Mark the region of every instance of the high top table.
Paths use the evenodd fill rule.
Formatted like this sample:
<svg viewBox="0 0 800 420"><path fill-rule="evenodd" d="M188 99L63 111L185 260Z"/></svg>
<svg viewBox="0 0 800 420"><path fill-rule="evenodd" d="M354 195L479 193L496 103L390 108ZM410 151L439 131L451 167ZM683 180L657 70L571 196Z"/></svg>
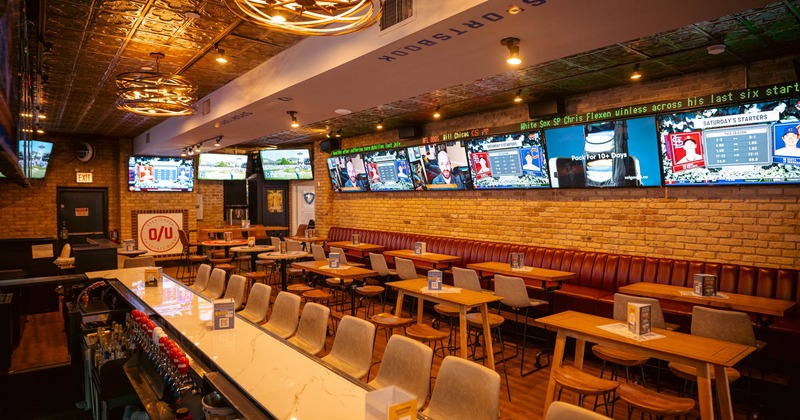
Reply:
<svg viewBox="0 0 800 420"><path fill-rule="evenodd" d="M363 243L359 243L358 245L354 245L351 241L340 241L336 242L327 243L329 247L338 247L344 250L354 251L359 252L361 257L363 258L371 252L380 252L386 247L382 245Z"/></svg>
<svg viewBox="0 0 800 420"><path fill-rule="evenodd" d="M528 284L541 282L541 288L546 291L553 291L559 289L563 280L568 280L577 277L577 273L534 267L525 267L521 269L512 269L509 263L499 262L484 262L468 264L467 268L478 271L482 276L486 273L503 275L522 278Z"/></svg>
<svg viewBox="0 0 800 420"><path fill-rule="evenodd" d="M462 258L457 256L428 252L417 254L413 250L407 249L403 249L399 250L391 250L382 252L385 256L398 257L409 259L416 262L417 261L425 262L431 264L433 269L438 269L437 265L446 265L445 269L449 269L453 263L460 262Z"/></svg>
<svg viewBox="0 0 800 420"><path fill-rule="evenodd" d="M354 266L350 266L337 268L329 268L329 261L307 261L303 262L296 262L292 263L292 267L320 274L324 276L345 279L360 279L377 276L377 272L372 270ZM356 316L355 294L354 287L351 287L351 315Z"/></svg>
<svg viewBox="0 0 800 420"><path fill-rule="evenodd" d="M587 341L615 348L637 352L659 359L691 366L696 368L701 419L710 420L714 418L710 371L714 370L721 415L722 419L733 419L730 391L726 367L732 367L755 350L755 347L661 329L653 328L652 331L665 337L646 341L639 341L599 328L601 326L618 323L616 320L572 311L566 311L536 320L557 330L554 356L551 365L551 373L546 394L543 415L546 413L555 395L555 384L552 372L561 366L564 356L566 337L573 337L576 341L574 366L582 370L585 346Z"/></svg>
<svg viewBox="0 0 800 420"><path fill-rule="evenodd" d="M275 252L264 253L258 254L258 258L269 260L278 261L280 262L281 276L281 291L287 291L287 262L290 260L294 260L306 257L311 254L303 251L289 251L285 253Z"/></svg>

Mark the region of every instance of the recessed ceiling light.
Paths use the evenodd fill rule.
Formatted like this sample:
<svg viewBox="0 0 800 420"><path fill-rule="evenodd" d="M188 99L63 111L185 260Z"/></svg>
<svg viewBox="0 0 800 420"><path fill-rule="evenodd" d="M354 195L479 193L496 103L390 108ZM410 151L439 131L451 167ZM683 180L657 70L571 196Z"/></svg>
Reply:
<svg viewBox="0 0 800 420"><path fill-rule="evenodd" d="M347 115L352 113L352 110L343 108L339 108L341 109L336 109L334 112L339 115Z"/></svg>
<svg viewBox="0 0 800 420"><path fill-rule="evenodd" d="M511 6L508 10L507 8L507 13L514 15L519 14L522 10L519 6L513 5L515 6Z"/></svg>
<svg viewBox="0 0 800 420"><path fill-rule="evenodd" d="M722 43L718 43L718 44L711 45L707 47L707 53L713 55L717 55L723 53L726 49L726 45Z"/></svg>
<svg viewBox="0 0 800 420"><path fill-rule="evenodd" d="M285 102L291 101L294 99L290 97L278 97L277 100Z"/></svg>
<svg viewBox="0 0 800 420"><path fill-rule="evenodd" d="M197 19L201 17L200 13L196 11L192 10L193 11L188 11L184 13L184 17L188 19Z"/></svg>

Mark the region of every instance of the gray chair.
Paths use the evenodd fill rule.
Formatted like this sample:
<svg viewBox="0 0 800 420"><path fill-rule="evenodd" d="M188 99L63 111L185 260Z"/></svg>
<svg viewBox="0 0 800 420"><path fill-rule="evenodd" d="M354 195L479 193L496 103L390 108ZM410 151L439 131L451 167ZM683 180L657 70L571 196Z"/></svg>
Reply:
<svg viewBox="0 0 800 420"><path fill-rule="evenodd" d="M387 282L390 276L397 276L397 271L389 269L387 263L383 254L369 253L370 263L372 270L377 272L379 277L383 277Z"/></svg>
<svg viewBox="0 0 800 420"><path fill-rule="evenodd" d="M246 284L246 280L243 276L239 275L231 275L228 281L228 284L223 297L226 298L232 298L234 301L234 308L238 311L242 307L243 303Z"/></svg>
<svg viewBox="0 0 800 420"><path fill-rule="evenodd" d="M316 355L324 349L328 328L328 320L330 316L330 309L323 305L311 302L308 302L303 308L296 334L287 340L304 351L312 355Z"/></svg>
<svg viewBox="0 0 800 420"><path fill-rule="evenodd" d="M440 420L497 420L499 415L499 401L500 375L488 368L470 361L454 356L449 356L444 359L438 372L437 380L428 406L423 413L428 416Z"/></svg>
<svg viewBox="0 0 800 420"><path fill-rule="evenodd" d="M608 419L610 418L603 415L575 405L559 401L553 401L546 412L544 420L599 420Z"/></svg>
<svg viewBox="0 0 800 420"><path fill-rule="evenodd" d="M532 307L542 311L548 305L547 301L535 299L531 299L528 295L528 291L523 279L518 277L511 277L498 274L494 276L495 293L503 298L500 303L510 308L515 313L515 323L519 324L518 318L520 314L524 314L522 338L522 342L516 346L515 357L519 352L520 344L522 348L520 364L520 372L521 376L525 376L538 370L541 365L537 357L536 367L529 371L525 372L524 367L525 347L527 334L529 311ZM549 366L549 352L544 352L547 356Z"/></svg>
<svg viewBox="0 0 800 420"><path fill-rule="evenodd" d="M453 273L454 287L492 294L496 294L494 291L486 290L481 288L480 280L476 271L472 269L468 269L457 267L452 268Z"/></svg>
<svg viewBox="0 0 800 420"><path fill-rule="evenodd" d="M200 293L209 300L219 299L222 296L225 289L226 279L226 272L221 269L215 268L212 272L210 278L209 283L207 288Z"/></svg>
<svg viewBox="0 0 800 420"><path fill-rule="evenodd" d="M371 366L375 333L375 326L369 322L346 314L339 323L331 350L322 360L337 368L355 379L360 379L367 375Z"/></svg>
<svg viewBox="0 0 800 420"><path fill-rule="evenodd" d="M302 243L298 241L286 239L285 241L287 245L287 251L290 252L296 251L300 252L303 250L302 247Z"/></svg>
<svg viewBox="0 0 800 420"><path fill-rule="evenodd" d="M127 258L123 260L123 268L151 267L155 267L155 260L153 256L143 256L139 257Z"/></svg>
<svg viewBox="0 0 800 420"><path fill-rule="evenodd" d="M415 340L399 335L393 335L386 345L377 376L367 384L377 389L395 385L416 396L418 410L422 409L427 399L430 389L430 377L433 354L433 349Z"/></svg>
<svg viewBox="0 0 800 420"><path fill-rule="evenodd" d="M268 322L264 324L264 328L282 338L287 339L293 335L297 329L298 323L298 318L301 300L300 296L287 292L280 291L278 294L274 303L272 313Z"/></svg>
<svg viewBox="0 0 800 420"><path fill-rule="evenodd" d="M345 251L341 248L337 247L330 247L329 255L332 253L338 253L339 255L340 265L345 265L359 267L364 267L364 264L360 263L348 262L347 260Z"/></svg>
<svg viewBox="0 0 800 420"><path fill-rule="evenodd" d="M190 287L193 290L197 292L201 292L205 290L208 286L210 274L212 269L209 264L201 264L198 269L195 281Z"/></svg>
<svg viewBox="0 0 800 420"><path fill-rule="evenodd" d="M421 278L417 273L416 268L412 260L403 258L395 257L395 263L397 275L401 280L409 280L414 279Z"/></svg>
<svg viewBox="0 0 800 420"><path fill-rule="evenodd" d="M315 244L311 244L312 255L315 261L326 261L327 259L324 249L321 245Z"/></svg>
<svg viewBox="0 0 800 420"><path fill-rule="evenodd" d="M246 306L239 314L253 323L260 324L266 320L269 307L272 288L266 284L260 283L255 283L251 289Z"/></svg>
<svg viewBox="0 0 800 420"><path fill-rule="evenodd" d="M279 237L273 236L271 237L270 238L271 244L274 248L274 252L276 252L280 251L280 245L281 241Z"/></svg>

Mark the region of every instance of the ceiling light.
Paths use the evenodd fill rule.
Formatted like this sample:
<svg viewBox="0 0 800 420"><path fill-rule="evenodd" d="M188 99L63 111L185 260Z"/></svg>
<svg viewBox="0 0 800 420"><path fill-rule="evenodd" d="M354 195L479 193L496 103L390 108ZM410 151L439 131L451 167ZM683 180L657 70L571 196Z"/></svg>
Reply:
<svg viewBox="0 0 800 420"><path fill-rule="evenodd" d="M520 7L515 5L514 5L507 9L507 13L514 15L518 14L522 11Z"/></svg>
<svg viewBox="0 0 800 420"><path fill-rule="evenodd" d="M326 133L326 138L330 138L333 137L333 131L329 131L331 132Z"/></svg>
<svg viewBox="0 0 800 420"><path fill-rule="evenodd" d="M501 44L507 47L509 51L509 55L506 61L508 64L515 65L519 65L522 61L519 54L519 39L514 37L508 37L501 40Z"/></svg>
<svg viewBox="0 0 800 420"><path fill-rule="evenodd" d="M188 79L176 74L159 73L159 60L165 57L164 53L153 53L149 54L156 60L156 72L146 71L128 72L117 75L116 80L118 98L116 108L141 115L152 116L183 116L192 115L196 112L192 106L196 99L194 95L197 89Z"/></svg>
<svg viewBox="0 0 800 420"><path fill-rule="evenodd" d="M338 129L335 135L335 137L340 138L342 136L341 131L342 133L342 129Z"/></svg>
<svg viewBox="0 0 800 420"><path fill-rule="evenodd" d="M634 70L630 77L631 80L637 80L641 79L642 75L639 71L639 65L638 63L634 65Z"/></svg>
<svg viewBox="0 0 800 420"><path fill-rule="evenodd" d="M186 149L182 149L181 153L181 157L186 157L187 155Z"/></svg>
<svg viewBox="0 0 800 420"><path fill-rule="evenodd" d="M383 119L380 119L376 126L376 129L381 130L384 128L383 123Z"/></svg>
<svg viewBox="0 0 800 420"><path fill-rule="evenodd" d="M225 53L224 49L220 49L218 43L214 43L214 48L218 54L217 58L216 56L216 61L220 63L227 63L228 61L225 57Z"/></svg>
<svg viewBox="0 0 800 420"><path fill-rule="evenodd" d="M190 146L187 151L187 154L190 156L194 155L194 151L193 147Z"/></svg>
<svg viewBox="0 0 800 420"><path fill-rule="evenodd" d="M433 118L437 119L441 117L440 108L438 105L433 114Z"/></svg>
<svg viewBox="0 0 800 420"><path fill-rule="evenodd" d="M220 144L222 138L221 136L214 138L214 145L215 147L219 147L221 146L221 142Z"/></svg>
<svg viewBox="0 0 800 420"><path fill-rule="evenodd" d="M323 35L339 35L355 32L366 28L377 22L381 15L383 2L379 0L319 1L305 0L285 1L281 0L224 0L225 5L238 17L275 31L306 36Z"/></svg>
<svg viewBox="0 0 800 420"><path fill-rule="evenodd" d="M291 122L290 126L293 128L297 128L301 126L300 125L296 117L296 111L287 111L287 115L288 113L291 117Z"/></svg>
<svg viewBox="0 0 800 420"><path fill-rule="evenodd" d="M339 108L341 109L336 109L334 112L339 115L348 115L352 113L352 110L343 108Z"/></svg>
<svg viewBox="0 0 800 420"><path fill-rule="evenodd" d="M37 124L36 123L35 129L36 127L36 133L40 134L44 134L45 132L43 128Z"/></svg>
<svg viewBox="0 0 800 420"><path fill-rule="evenodd" d="M725 52L726 48L725 44L721 42L719 42L708 46L707 49L708 54L715 55L721 54L721 53Z"/></svg>
<svg viewBox="0 0 800 420"><path fill-rule="evenodd" d="M197 19L201 17L200 13L197 11L192 10L190 11L184 12L184 17L188 19Z"/></svg>
<svg viewBox="0 0 800 420"><path fill-rule="evenodd" d="M513 100L516 103L521 103L523 100L522 95L521 97L522 92L521 88L520 90L518 90Z"/></svg>

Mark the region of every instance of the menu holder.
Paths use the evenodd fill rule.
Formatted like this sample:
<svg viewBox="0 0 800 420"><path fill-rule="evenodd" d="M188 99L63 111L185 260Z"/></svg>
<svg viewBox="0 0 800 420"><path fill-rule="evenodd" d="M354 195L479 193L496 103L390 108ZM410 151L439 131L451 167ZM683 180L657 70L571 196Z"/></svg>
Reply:
<svg viewBox="0 0 800 420"><path fill-rule="evenodd" d="M227 244L228 243L232 242L233 234L232 232L224 232L224 240Z"/></svg>
<svg viewBox="0 0 800 420"><path fill-rule="evenodd" d="M441 291L443 286L443 272L439 270L428 270L428 291Z"/></svg>
<svg viewBox="0 0 800 420"><path fill-rule="evenodd" d="M281 241L279 247L279 253L281 254L285 254L288 252L287 249L287 245L288 245L285 241Z"/></svg>
<svg viewBox="0 0 800 420"><path fill-rule="evenodd" d="M233 298L224 298L220 299L215 299L212 304L213 306L213 330L222 330L234 328L235 314L235 302Z"/></svg>
<svg viewBox="0 0 800 420"><path fill-rule="evenodd" d="M135 251L136 249L136 244L135 240L129 239L127 239L123 241L124 251L128 252L129 251Z"/></svg>
<svg viewBox="0 0 800 420"><path fill-rule="evenodd" d="M511 253L510 256L510 265L511 269L521 269L524 267L525 263L525 258L524 253Z"/></svg>
<svg viewBox="0 0 800 420"><path fill-rule="evenodd" d="M693 287L695 294L701 296L715 296L716 292L717 276L712 274L694 274L693 282L694 281Z"/></svg>
<svg viewBox="0 0 800 420"><path fill-rule="evenodd" d="M329 268L334 269L340 268L340 257L339 253L330 253L328 259L329 264Z"/></svg>
<svg viewBox="0 0 800 420"><path fill-rule="evenodd" d="M426 252L426 242L415 242L414 245L414 254L418 255L423 254Z"/></svg>
<svg viewBox="0 0 800 420"><path fill-rule="evenodd" d="M366 420L413 420L417 419L417 404L416 399L413 395L394 385L366 393Z"/></svg>
<svg viewBox="0 0 800 420"><path fill-rule="evenodd" d="M360 234L353 234L352 237L352 245L356 246L360 245Z"/></svg>
<svg viewBox="0 0 800 420"><path fill-rule="evenodd" d="M149 267L144 270L145 287L157 287L160 283L162 278L163 272L163 268L157 267Z"/></svg>
<svg viewBox="0 0 800 420"><path fill-rule="evenodd" d="M637 335L647 334L650 333L651 305L647 304L635 303L629 302L627 310L628 314L628 330Z"/></svg>
<svg viewBox="0 0 800 420"><path fill-rule="evenodd" d="M246 219L242 219L244 220L241 220L241 227L245 229L249 229L250 227L250 220Z"/></svg>
<svg viewBox="0 0 800 420"><path fill-rule="evenodd" d="M255 238L251 236L247 238L248 242L248 247L255 247L256 243Z"/></svg>

